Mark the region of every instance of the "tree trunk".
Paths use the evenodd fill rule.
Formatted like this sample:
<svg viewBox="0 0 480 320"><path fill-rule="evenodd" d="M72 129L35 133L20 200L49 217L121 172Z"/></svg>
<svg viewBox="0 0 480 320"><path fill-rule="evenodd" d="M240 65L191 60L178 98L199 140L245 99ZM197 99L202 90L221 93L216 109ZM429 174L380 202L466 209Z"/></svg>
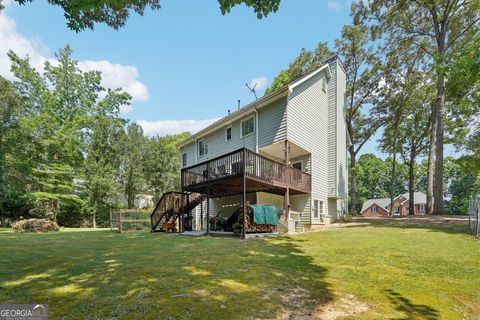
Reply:
<svg viewBox="0 0 480 320"><path fill-rule="evenodd" d="M349 171L350 179L349 191L350 195L350 201L349 206L350 204L349 213L352 214L357 214L357 181L355 169L356 163L356 154L353 146L350 146L348 150L349 150L350 158L350 167Z"/></svg>
<svg viewBox="0 0 480 320"><path fill-rule="evenodd" d="M415 147L413 142L410 150L409 169L409 215L414 215L414 176L415 156L416 152Z"/></svg>
<svg viewBox="0 0 480 320"><path fill-rule="evenodd" d="M132 209L134 208L134 204L135 196L133 190L133 172L130 168L129 171L127 181L126 193L127 201L127 205L128 209Z"/></svg>
<svg viewBox="0 0 480 320"><path fill-rule="evenodd" d="M436 131L436 147L435 154L436 158L435 165L434 181L433 194L434 198L433 209L434 214L441 215L444 213L443 188L443 170L444 142L444 125L445 101L445 78L440 70L438 76L437 91L437 95L435 107Z"/></svg>
<svg viewBox="0 0 480 320"><path fill-rule="evenodd" d="M53 200L53 221L56 222L57 220L58 212L58 208L59 204L58 200Z"/></svg>
<svg viewBox="0 0 480 320"><path fill-rule="evenodd" d="M436 123L435 116L432 116L432 123L430 141L429 152L428 156L427 179L427 203L426 214L433 214L433 190L434 172L435 160L436 138Z"/></svg>
<svg viewBox="0 0 480 320"><path fill-rule="evenodd" d="M395 197L394 193L396 178L396 151L393 151L392 158L392 167L391 176L390 195L390 202L389 215L392 216L393 216L393 207L394 197Z"/></svg>

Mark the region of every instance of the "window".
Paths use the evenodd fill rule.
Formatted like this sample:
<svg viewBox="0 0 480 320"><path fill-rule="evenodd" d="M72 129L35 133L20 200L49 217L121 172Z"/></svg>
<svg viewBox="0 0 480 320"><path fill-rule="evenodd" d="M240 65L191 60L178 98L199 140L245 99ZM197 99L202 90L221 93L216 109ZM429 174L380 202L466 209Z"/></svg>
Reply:
<svg viewBox="0 0 480 320"><path fill-rule="evenodd" d="M425 211L425 204L420 204L419 207L419 211Z"/></svg>
<svg viewBox="0 0 480 320"><path fill-rule="evenodd" d="M203 156L207 154L208 154L208 145L205 140L200 140L198 143L198 150L199 156Z"/></svg>
<svg viewBox="0 0 480 320"><path fill-rule="evenodd" d="M254 117L252 117L248 119L241 122L241 137L243 137L254 132L255 128L254 123Z"/></svg>
<svg viewBox="0 0 480 320"><path fill-rule="evenodd" d="M300 161L298 162L296 162L292 164L292 167L298 169L298 170L302 170L302 162Z"/></svg>
<svg viewBox="0 0 480 320"><path fill-rule="evenodd" d="M182 165L184 168L187 164L187 155L188 154L184 153L182 155Z"/></svg>
<svg viewBox="0 0 480 320"><path fill-rule="evenodd" d="M323 201L315 200L314 201L314 218L319 218L319 214L322 214L323 212Z"/></svg>
<svg viewBox="0 0 480 320"><path fill-rule="evenodd" d="M371 211L374 213L378 212L378 209L376 205L373 205Z"/></svg>
<svg viewBox="0 0 480 320"><path fill-rule="evenodd" d="M227 129L226 127L225 135L226 139L225 137L226 141L227 141L231 140L232 136L232 129L233 128L229 127Z"/></svg>

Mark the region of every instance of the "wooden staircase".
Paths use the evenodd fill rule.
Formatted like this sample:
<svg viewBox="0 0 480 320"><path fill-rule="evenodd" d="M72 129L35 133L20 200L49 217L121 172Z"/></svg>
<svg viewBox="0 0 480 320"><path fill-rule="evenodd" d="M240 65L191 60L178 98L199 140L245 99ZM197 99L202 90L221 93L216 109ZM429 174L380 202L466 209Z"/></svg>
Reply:
<svg viewBox="0 0 480 320"><path fill-rule="evenodd" d="M171 191L163 194L151 215L151 232L165 232L171 230L175 232L177 231L182 232L185 227L185 218L189 213L193 209L200 204L206 199L206 195L195 193L184 193Z"/></svg>

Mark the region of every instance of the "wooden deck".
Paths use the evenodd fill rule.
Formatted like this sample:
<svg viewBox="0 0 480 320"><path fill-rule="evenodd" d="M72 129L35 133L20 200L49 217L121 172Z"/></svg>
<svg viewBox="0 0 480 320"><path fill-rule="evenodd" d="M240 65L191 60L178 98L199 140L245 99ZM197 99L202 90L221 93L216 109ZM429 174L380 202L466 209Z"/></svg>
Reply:
<svg viewBox="0 0 480 320"><path fill-rule="evenodd" d="M294 168L267 158L248 149L244 148L238 150L196 165L182 169L181 174L182 191L205 193L206 188L213 190L212 196L220 196L238 194L243 192L243 180L246 179L246 193L263 191L280 194L284 194L287 187L291 194L303 194L311 192L311 175Z"/></svg>

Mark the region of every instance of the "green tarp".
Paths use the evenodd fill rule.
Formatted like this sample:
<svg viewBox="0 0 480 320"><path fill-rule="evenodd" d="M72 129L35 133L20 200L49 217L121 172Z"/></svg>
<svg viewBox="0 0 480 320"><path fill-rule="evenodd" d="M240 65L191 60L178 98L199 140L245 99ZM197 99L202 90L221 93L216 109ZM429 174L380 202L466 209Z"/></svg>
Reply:
<svg viewBox="0 0 480 320"><path fill-rule="evenodd" d="M275 206L265 205L255 205L251 206L253 209L253 219L254 223L259 224L268 224L277 225L278 223L278 210Z"/></svg>

